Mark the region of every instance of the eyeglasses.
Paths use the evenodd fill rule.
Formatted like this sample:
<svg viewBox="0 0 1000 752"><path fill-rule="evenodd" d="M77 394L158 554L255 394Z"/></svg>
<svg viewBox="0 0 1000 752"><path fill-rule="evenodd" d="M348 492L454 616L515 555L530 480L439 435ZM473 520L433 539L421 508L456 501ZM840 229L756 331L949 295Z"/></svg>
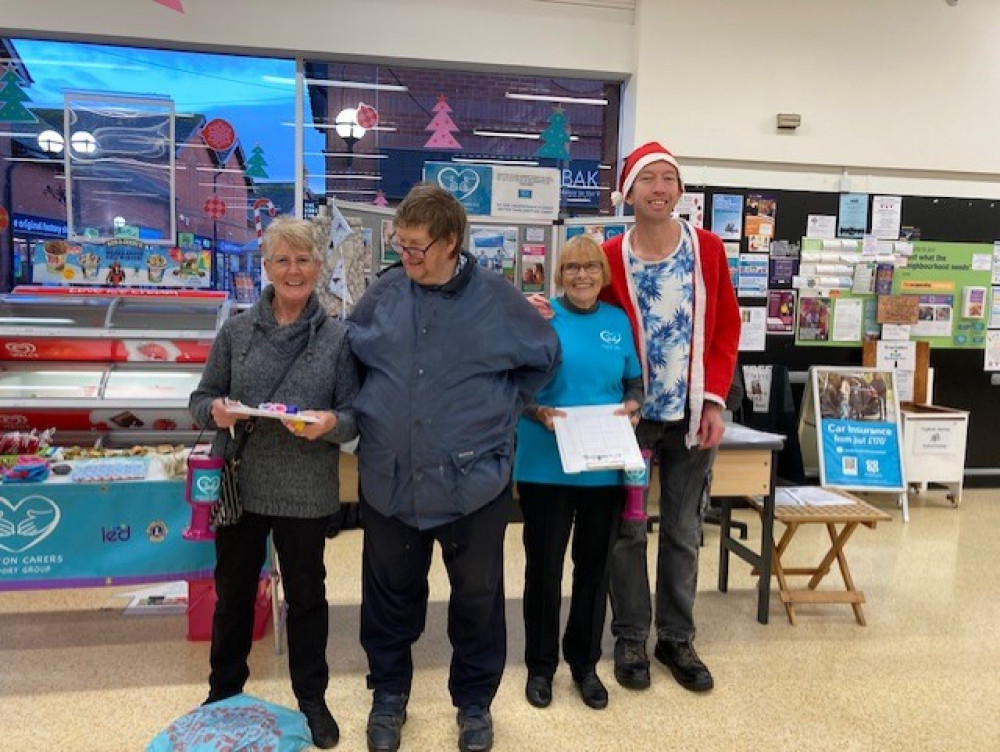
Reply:
<svg viewBox="0 0 1000 752"><path fill-rule="evenodd" d="M578 275L581 271L585 271L589 274L595 274L602 271L602 267L600 263L596 262L587 262L582 264L573 262L562 265L563 274L574 275Z"/></svg>
<svg viewBox="0 0 1000 752"><path fill-rule="evenodd" d="M423 248L403 245L396 237L394 233L390 239L390 245L397 253L401 255L405 253L416 259L422 259L430 249L438 240L438 238L433 239L427 246Z"/></svg>
<svg viewBox="0 0 1000 752"><path fill-rule="evenodd" d="M289 269L293 264L298 267L303 268L307 268L317 263L317 259L309 255L295 256L297 257L280 256L268 259L268 265L283 271Z"/></svg>

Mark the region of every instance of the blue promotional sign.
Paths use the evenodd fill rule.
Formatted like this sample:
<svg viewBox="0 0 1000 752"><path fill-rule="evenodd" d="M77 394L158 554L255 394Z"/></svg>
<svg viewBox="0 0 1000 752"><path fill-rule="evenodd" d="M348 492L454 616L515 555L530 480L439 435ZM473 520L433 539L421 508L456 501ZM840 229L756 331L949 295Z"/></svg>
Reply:
<svg viewBox="0 0 1000 752"><path fill-rule="evenodd" d="M67 224L64 220L54 219L24 214L14 213L12 219L12 226L15 232L35 236L67 237Z"/></svg>
<svg viewBox="0 0 1000 752"><path fill-rule="evenodd" d="M444 162L426 162L424 166L424 180L436 183L456 197L470 215L516 219L555 219L559 216L560 196L560 173L556 168L501 165L494 166Z"/></svg>
<svg viewBox="0 0 1000 752"><path fill-rule="evenodd" d="M78 587L211 577L215 560L214 545L184 540L181 535L190 518L190 507L184 500L183 481L149 481L99 484L49 483L29 485L3 485L0 489L0 591L52 587Z"/></svg>
<svg viewBox="0 0 1000 752"><path fill-rule="evenodd" d="M572 160L567 168L561 169L561 202L570 209L589 208L598 208L600 205L601 189L599 164L597 160Z"/></svg>
<svg viewBox="0 0 1000 752"><path fill-rule="evenodd" d="M895 425L887 423L870 423L846 420L823 420L822 429L825 475L824 485L839 487L857 487L869 489L901 489L903 485L902 471L896 448L899 444L898 430Z"/></svg>
<svg viewBox="0 0 1000 752"><path fill-rule="evenodd" d="M449 162L427 162L424 167L424 180L435 183L456 197L470 215L488 216L491 212L493 184L493 168L487 165L454 164Z"/></svg>
<svg viewBox="0 0 1000 752"><path fill-rule="evenodd" d="M164 288L208 288L211 284L211 253L197 248L188 250L172 249L149 245L140 239L118 237L101 242L72 244L61 241L35 241L33 260L32 281L37 284L74 285L78 284L124 287L152 286Z"/></svg>
<svg viewBox="0 0 1000 752"><path fill-rule="evenodd" d="M811 389L807 392L817 428L818 455L821 485L852 490L905 491L906 486L901 447L900 413L894 379L894 372L868 368L836 368L814 367L811 371ZM804 408L804 415L809 407L808 403Z"/></svg>

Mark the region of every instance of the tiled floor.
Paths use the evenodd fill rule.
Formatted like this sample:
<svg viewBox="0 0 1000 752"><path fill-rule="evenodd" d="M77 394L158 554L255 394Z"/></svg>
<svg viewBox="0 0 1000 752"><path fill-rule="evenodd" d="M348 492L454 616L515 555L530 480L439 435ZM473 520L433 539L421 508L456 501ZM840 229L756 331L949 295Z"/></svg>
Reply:
<svg viewBox="0 0 1000 752"><path fill-rule="evenodd" d="M610 708L595 712L581 704L564 666L556 676L554 704L546 710L533 709L523 698L521 591L523 560L519 525L510 526L506 543L509 638L508 670L494 705L497 750L786 750L1000 750L1000 491L968 490L962 508L952 509L938 490L912 502L912 522L906 526L892 507L893 521L858 531L847 549L856 583L867 593L867 627L857 626L848 605L801 606L799 627L790 626L773 589L770 625L756 623L754 581L746 564L733 561L729 594L717 593L718 528L707 526L697 607L698 649L716 676L716 690L703 696L685 692L655 662L652 689L634 694L615 685L607 657L598 668L610 691ZM185 616L122 616L123 600L112 589L0 593L0 751L56 750L109 752L141 750L158 730L205 697L208 644L187 642ZM366 661L357 640L361 533L350 530L330 542L327 553L332 632L328 651L333 675L327 699L342 727L342 751L365 750L364 728L370 700L365 687ZM457 750L454 716L446 689L449 649L444 629L447 587L440 561L435 561L427 631L415 650L417 672L402 751ZM249 693L294 707L284 655L274 655L270 634L253 649ZM801 530L793 552L805 561L825 548L822 528ZM747 511L737 514L751 522L751 537L759 529Z"/></svg>

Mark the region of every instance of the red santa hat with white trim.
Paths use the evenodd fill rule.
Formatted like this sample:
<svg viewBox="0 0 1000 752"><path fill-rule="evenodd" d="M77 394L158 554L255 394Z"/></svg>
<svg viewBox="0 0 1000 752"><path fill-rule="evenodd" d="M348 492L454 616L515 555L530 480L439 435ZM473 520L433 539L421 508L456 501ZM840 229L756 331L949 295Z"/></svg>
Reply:
<svg viewBox="0 0 1000 752"><path fill-rule="evenodd" d="M681 187L683 191L683 181L679 164L673 154L658 142L649 142L637 148L629 154L624 163L619 182L619 189L611 194L612 204L617 207L623 203L640 171L645 167L659 161L667 162L676 168Z"/></svg>

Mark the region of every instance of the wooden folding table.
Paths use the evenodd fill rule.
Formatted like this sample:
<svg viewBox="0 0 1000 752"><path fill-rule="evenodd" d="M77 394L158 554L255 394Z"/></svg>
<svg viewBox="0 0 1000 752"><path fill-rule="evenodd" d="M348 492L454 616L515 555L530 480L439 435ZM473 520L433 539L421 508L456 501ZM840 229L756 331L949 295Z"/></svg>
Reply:
<svg viewBox="0 0 1000 752"><path fill-rule="evenodd" d="M789 505L777 504L774 509L774 519L786 526L780 540L775 544L772 559L772 571L778 581L780 596L791 624L797 625L796 604L811 603L846 603L851 605L858 624L866 625L862 605L865 601L864 593L856 587L846 559L845 546L859 525L874 529L878 522L891 520L890 515L845 492L830 490L844 498L844 503L836 505ZM825 524L830 540L830 547L816 567L786 567L783 557L798 529L807 524ZM845 586L844 590L821 590L817 587L831 570L835 560L838 566ZM810 576L805 588L792 588L788 582L788 576ZM751 499L751 502L762 516L765 510L759 501Z"/></svg>

